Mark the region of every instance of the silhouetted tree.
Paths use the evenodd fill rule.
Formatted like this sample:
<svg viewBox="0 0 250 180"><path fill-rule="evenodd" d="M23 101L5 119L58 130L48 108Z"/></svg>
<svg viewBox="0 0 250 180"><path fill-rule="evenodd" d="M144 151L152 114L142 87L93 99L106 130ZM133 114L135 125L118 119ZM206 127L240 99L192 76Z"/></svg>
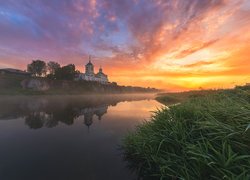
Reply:
<svg viewBox="0 0 250 180"><path fill-rule="evenodd" d="M33 60L32 63L27 65L27 71L31 73L32 75L37 76L41 76L46 74L46 63L44 61L40 60Z"/></svg>
<svg viewBox="0 0 250 180"><path fill-rule="evenodd" d="M60 69L60 64L56 62L52 61L51 61L47 63L47 69L48 71L47 78L51 79L55 79L55 74L56 70Z"/></svg>
<svg viewBox="0 0 250 180"><path fill-rule="evenodd" d="M70 64L66 66L64 66L60 68L55 71L55 77L56 79L67 80L73 80L78 72L78 71L75 70L75 66L74 64Z"/></svg>
<svg viewBox="0 0 250 180"><path fill-rule="evenodd" d="M47 67L48 73L54 75L56 70L60 68L60 64L56 62L52 61L51 61L47 63Z"/></svg>

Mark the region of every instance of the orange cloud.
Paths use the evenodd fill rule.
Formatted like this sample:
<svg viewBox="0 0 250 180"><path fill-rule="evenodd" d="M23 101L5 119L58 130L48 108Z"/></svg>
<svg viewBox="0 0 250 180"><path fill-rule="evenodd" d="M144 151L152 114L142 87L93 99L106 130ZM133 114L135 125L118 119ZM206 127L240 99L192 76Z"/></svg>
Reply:
<svg viewBox="0 0 250 180"><path fill-rule="evenodd" d="M246 0L218 0L214 1L204 0L159 0L155 1L127 0L108 1L100 0L73 1L73 5L62 0L55 7L51 4L38 3L40 9L30 12L28 17L24 16L27 14L25 5L19 4L23 9L13 14L19 17L21 26L13 27L13 23L6 22L11 18L5 17L5 21L0 22L1 33L0 52L0 66L5 67L9 66L24 69L29 62L34 59L51 60L58 61L63 65L74 63L80 71L84 71L84 65L88 61L87 54L93 54L93 62L97 67L102 66L105 73L109 75L110 80L123 85L149 86L173 91L190 89L232 87L237 84L243 84L250 81L250 63L249 59L250 55L250 3ZM55 16L55 11L60 8L60 17ZM47 13L37 16L37 10ZM12 8L10 12L16 12Z"/></svg>
<svg viewBox="0 0 250 180"><path fill-rule="evenodd" d="M192 47L188 49L183 50L176 55L175 58L180 59L178 58L183 58L200 50L206 48L210 46L218 41L218 39L214 39L216 40L213 40L206 42L196 45L192 45Z"/></svg>

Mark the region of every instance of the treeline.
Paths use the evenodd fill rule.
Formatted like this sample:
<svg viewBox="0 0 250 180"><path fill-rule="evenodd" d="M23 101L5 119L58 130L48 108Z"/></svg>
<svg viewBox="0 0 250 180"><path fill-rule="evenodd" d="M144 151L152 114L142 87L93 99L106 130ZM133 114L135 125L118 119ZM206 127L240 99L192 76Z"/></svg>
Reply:
<svg viewBox="0 0 250 180"><path fill-rule="evenodd" d="M51 61L47 63L41 60L34 60L29 64L27 66L27 72L31 73L33 75L31 76L40 77L46 77L50 79L65 80L73 80L80 72L77 70L76 69L74 64L69 64L65 66L60 67L62 66L58 63L53 61Z"/></svg>
<svg viewBox="0 0 250 180"><path fill-rule="evenodd" d="M27 76L11 75L2 76L0 80L0 94L56 94L71 94L94 93L151 93L160 92L160 90L154 88L146 87L148 88L141 87L127 86L123 86L119 85L115 82L111 82L104 84L98 82L81 80L82 81L74 81L78 76L81 73L76 69L74 64L70 64L63 66L56 62L50 61L47 63L43 61L38 59L39 60L34 60L29 64L27 66L27 71L31 74L33 78L27 78Z"/></svg>

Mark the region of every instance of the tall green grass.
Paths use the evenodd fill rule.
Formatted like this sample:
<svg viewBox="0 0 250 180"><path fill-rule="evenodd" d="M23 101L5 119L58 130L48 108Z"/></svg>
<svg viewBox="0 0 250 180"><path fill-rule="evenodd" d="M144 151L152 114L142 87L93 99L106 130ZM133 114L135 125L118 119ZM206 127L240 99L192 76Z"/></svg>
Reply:
<svg viewBox="0 0 250 180"><path fill-rule="evenodd" d="M137 128L135 132L128 135L124 140L124 145L125 157L128 161L133 169L146 179L204 179L250 179L250 93L249 89L242 89L238 88L233 90L227 90L205 95L202 97L194 97L178 105L162 109L154 113L152 117L152 121L146 122Z"/></svg>

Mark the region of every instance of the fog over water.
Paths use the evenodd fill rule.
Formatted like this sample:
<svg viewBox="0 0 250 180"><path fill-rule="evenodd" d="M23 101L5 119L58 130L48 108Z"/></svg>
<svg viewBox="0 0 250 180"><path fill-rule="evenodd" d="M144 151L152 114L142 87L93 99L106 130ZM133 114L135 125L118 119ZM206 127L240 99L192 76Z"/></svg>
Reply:
<svg viewBox="0 0 250 180"><path fill-rule="evenodd" d="M130 95L107 95L103 96L97 95L81 96L2 96L0 99L0 180L23 179L109 179L136 179L136 175L131 172L126 166L126 162L122 161L122 153L119 149L122 139L129 131L133 131L136 126L146 120L149 120L151 113L163 105L154 100L154 95Z"/></svg>

